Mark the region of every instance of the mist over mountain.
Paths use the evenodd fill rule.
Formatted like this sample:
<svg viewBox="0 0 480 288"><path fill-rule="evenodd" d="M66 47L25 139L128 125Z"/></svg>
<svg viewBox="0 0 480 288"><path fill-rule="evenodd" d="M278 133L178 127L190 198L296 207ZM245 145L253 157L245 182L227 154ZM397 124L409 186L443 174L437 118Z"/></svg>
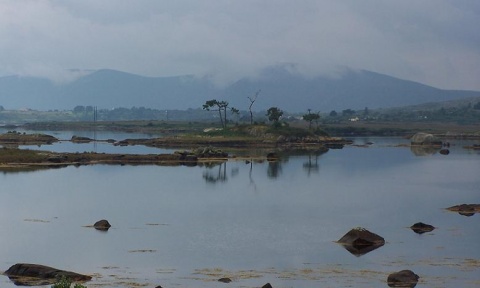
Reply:
<svg viewBox="0 0 480 288"><path fill-rule="evenodd" d="M386 75L364 70L346 70L336 77L321 76L307 77L284 66L268 67L254 78L244 78L224 87L217 87L208 77L200 78L192 76L148 77L107 69L95 71L68 83L60 84L41 78L14 76L0 77L0 104L7 109L29 108L39 110L69 110L78 105L90 105L102 108L129 107L144 107L160 109L178 109L199 108L208 100L213 99L229 101L230 105L242 110L247 110L250 103L247 97L252 97L257 91L261 91L253 107L255 111L265 110L273 106L291 112L302 112L308 109L325 112L333 110L396 107L451 100L480 96L480 91L443 90L415 82L400 79Z"/></svg>

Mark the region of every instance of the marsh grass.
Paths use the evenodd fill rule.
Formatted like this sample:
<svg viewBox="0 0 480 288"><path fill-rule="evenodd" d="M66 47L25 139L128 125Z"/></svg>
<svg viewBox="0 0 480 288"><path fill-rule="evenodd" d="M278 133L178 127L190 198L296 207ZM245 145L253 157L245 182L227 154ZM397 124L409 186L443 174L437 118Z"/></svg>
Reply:
<svg viewBox="0 0 480 288"><path fill-rule="evenodd" d="M72 284L72 282L68 277L62 276L58 282L51 286L51 288L70 288ZM76 283L74 284L74 288L87 288L86 286Z"/></svg>

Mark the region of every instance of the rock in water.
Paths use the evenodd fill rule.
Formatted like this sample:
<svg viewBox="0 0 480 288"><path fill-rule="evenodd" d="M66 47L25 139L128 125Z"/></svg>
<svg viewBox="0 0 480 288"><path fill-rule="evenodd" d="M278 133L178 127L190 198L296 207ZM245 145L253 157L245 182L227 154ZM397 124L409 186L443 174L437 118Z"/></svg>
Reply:
<svg viewBox="0 0 480 288"><path fill-rule="evenodd" d="M434 226L420 222L419 222L417 223L416 223L410 227L414 232L418 234L422 234L424 233L433 231L435 228Z"/></svg>
<svg viewBox="0 0 480 288"><path fill-rule="evenodd" d="M419 132L412 136L411 141L411 145L415 145L432 146L442 146L442 141L436 137L432 134Z"/></svg>
<svg viewBox="0 0 480 288"><path fill-rule="evenodd" d="M337 242L342 245L351 253L357 256L361 256L382 246L385 244L384 238L363 228L354 228L348 232L340 239Z"/></svg>
<svg viewBox="0 0 480 288"><path fill-rule="evenodd" d="M87 275L84 275L73 272L62 270L42 265L37 264L17 263L9 268L9 269L3 273L11 279L15 285L26 286L31 286L50 285L55 283L63 276L68 278L72 281L77 282L83 282L91 280L91 277Z"/></svg>
<svg viewBox="0 0 480 288"><path fill-rule="evenodd" d="M401 270L403 271L396 272L389 275L387 279L387 283L389 287L406 287L411 288L415 287L418 282L419 276L414 273L413 271L409 270Z"/></svg>
<svg viewBox="0 0 480 288"><path fill-rule="evenodd" d="M457 205L447 208L447 210L457 212L461 215L466 216L472 216L476 213L480 213L480 204L460 204L462 205Z"/></svg>
<svg viewBox="0 0 480 288"><path fill-rule="evenodd" d="M94 224L94 228L98 230L105 231L106 231L111 227L110 223L106 220L99 220Z"/></svg>

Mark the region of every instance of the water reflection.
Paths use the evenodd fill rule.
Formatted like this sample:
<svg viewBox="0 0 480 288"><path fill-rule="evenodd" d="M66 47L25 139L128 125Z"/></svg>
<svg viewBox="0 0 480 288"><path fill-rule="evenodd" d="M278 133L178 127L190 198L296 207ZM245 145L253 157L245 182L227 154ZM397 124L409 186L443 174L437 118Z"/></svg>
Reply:
<svg viewBox="0 0 480 288"><path fill-rule="evenodd" d="M228 180L227 173L227 162L222 162L224 163L211 163L207 165L206 166L207 170L204 171L203 176L203 177L207 183L211 183L214 184L218 183L225 182ZM216 168L214 167L217 166Z"/></svg>
<svg viewBox="0 0 480 288"><path fill-rule="evenodd" d="M268 161L268 163L267 176L272 179L279 177L279 176L282 172L282 166L280 161L279 160L275 160L273 161Z"/></svg>
<svg viewBox="0 0 480 288"><path fill-rule="evenodd" d="M386 272L411 267L425 275L422 285L426 287L477 287L478 246L479 230L472 222L477 218L460 217L439 208L463 202L478 203L480 161L477 154L454 145L449 156L414 157L409 149L377 144L367 149L354 147L331 151L319 159L315 154L285 156L275 163L254 159L187 167L93 165L53 170L2 175L0 231L2 236L0 251L5 266L20 261L34 261L99 276L93 280L92 286L121 287L141 286L156 287L211 287L220 276L231 276L230 271L254 271L264 278L239 278L234 279L235 286L260 287L259 281L272 282L273 286L303 288L316 286L335 287L386 287ZM354 245L345 250L333 241L346 230L357 225L370 228L384 236L390 242L380 249ZM425 237L420 237L405 227L420 219L434 222L439 229ZM105 217L115 223L108 233L92 233L81 226ZM218 268L224 275L200 279L197 270L204 269L210 272ZM5 277L0 287L14 288L14 284ZM49 225L22 219L50 219ZM128 279L129 283L117 284L119 280L109 274ZM169 223L166 225L145 225L145 223ZM130 253L143 250L160 253ZM51 237L61 230L63 237Z"/></svg>
<svg viewBox="0 0 480 288"><path fill-rule="evenodd" d="M425 156L432 155L440 151L441 150L441 146L428 146L412 145L410 148L411 152L416 156Z"/></svg>
<svg viewBox="0 0 480 288"><path fill-rule="evenodd" d="M304 162L303 164L303 168L307 171L307 175L309 176L313 173L318 173L320 169L318 162L318 159L319 155L317 154L313 155L309 154L308 157L308 161ZM312 157L314 158L312 161Z"/></svg>

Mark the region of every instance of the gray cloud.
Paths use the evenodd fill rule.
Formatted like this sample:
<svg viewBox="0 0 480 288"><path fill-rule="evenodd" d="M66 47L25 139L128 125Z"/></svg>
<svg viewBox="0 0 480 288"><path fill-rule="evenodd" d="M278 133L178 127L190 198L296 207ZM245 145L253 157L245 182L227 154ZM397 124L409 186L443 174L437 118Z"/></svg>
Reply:
<svg viewBox="0 0 480 288"><path fill-rule="evenodd" d="M309 0L289 1L285 0L255 1L174 0L168 1L142 0L25 1L5 0L0 3L0 75L15 74L47 76L61 81L70 79L65 70L70 68L89 69L110 68L150 76L163 76L185 74L210 75L221 84L241 77L256 75L262 67L284 62L296 63L299 70L308 75L330 73L339 66L370 70L420 82L442 88L480 90L480 35L477 30L480 25L480 5L475 1L456 0L392 1L366 0L325 1Z"/></svg>

